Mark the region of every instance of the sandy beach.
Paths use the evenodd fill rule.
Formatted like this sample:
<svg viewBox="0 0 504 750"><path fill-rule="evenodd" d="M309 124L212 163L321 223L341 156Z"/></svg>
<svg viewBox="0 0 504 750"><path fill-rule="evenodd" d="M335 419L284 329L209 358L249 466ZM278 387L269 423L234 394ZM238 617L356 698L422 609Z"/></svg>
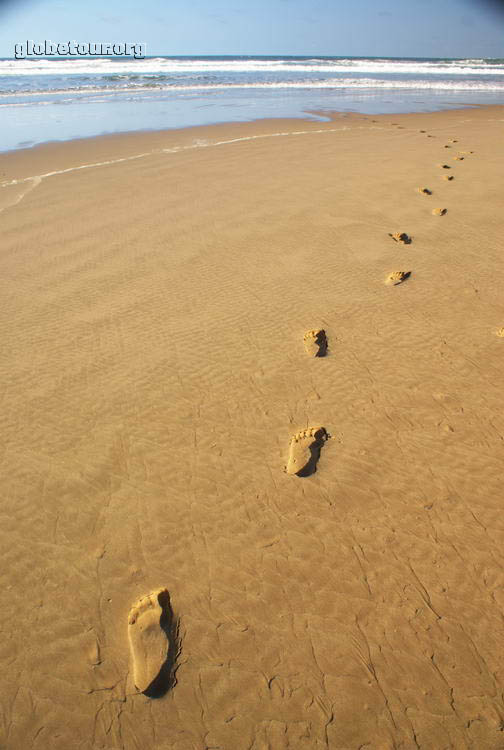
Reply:
<svg viewBox="0 0 504 750"><path fill-rule="evenodd" d="M2 472L0 592L1 631L0 748L7 750L339 750L446 749L503 750L504 710L502 490L504 469L504 329L502 199L504 106L396 116L332 115L330 121L274 120L54 143L0 155ZM155 696L146 693L161 668Z"/></svg>

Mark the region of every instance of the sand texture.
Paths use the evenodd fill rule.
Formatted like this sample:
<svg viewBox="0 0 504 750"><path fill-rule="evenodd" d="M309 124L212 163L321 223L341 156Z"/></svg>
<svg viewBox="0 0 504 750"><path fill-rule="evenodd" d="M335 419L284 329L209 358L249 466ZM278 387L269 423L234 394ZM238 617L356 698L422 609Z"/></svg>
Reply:
<svg viewBox="0 0 504 750"><path fill-rule="evenodd" d="M272 121L110 137L46 146L0 156L2 473L0 540L0 749L5 750L416 750L504 749L503 511L504 443L504 259L502 214L504 110L496 107L429 114L370 117L334 115L328 122ZM417 194L424 185L435 194L429 200ZM385 283L398 268L408 276ZM437 206L447 209L441 220L431 216Z"/></svg>

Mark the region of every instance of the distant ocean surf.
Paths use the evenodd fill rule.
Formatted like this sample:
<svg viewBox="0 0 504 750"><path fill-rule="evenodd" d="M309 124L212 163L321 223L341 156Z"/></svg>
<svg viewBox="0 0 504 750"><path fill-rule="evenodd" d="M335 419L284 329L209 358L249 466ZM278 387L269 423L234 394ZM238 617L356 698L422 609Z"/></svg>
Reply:
<svg viewBox="0 0 504 750"><path fill-rule="evenodd" d="M183 127L222 122L241 121L270 117L307 117L324 119L323 111L354 111L372 114L427 111L483 104L504 104L504 59L449 59L302 57L244 57L157 57L140 60L119 58L0 59L0 150L10 150L52 140L63 140L112 132Z"/></svg>

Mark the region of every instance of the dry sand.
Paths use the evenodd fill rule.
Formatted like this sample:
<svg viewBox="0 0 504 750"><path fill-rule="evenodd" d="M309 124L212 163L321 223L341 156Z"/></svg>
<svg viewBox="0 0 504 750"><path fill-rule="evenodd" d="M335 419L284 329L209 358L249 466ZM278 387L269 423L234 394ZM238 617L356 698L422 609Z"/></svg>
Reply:
<svg viewBox="0 0 504 750"><path fill-rule="evenodd" d="M100 138L7 154L0 157L1 293L2 495L0 534L1 712L0 748L8 750L235 750L504 748L503 543L504 414L502 404L504 331L502 197L504 109L486 108L430 114L371 117L334 115L332 122L276 121ZM315 471L292 475L292 447L306 429L324 437L303 447ZM165 658L161 698L140 693ZM305 337L307 331L327 336L323 357ZM383 283L398 269L411 272L402 284ZM437 205L448 210L441 220L431 215ZM433 197L418 195L417 186L427 185ZM412 243L392 241L405 232Z"/></svg>

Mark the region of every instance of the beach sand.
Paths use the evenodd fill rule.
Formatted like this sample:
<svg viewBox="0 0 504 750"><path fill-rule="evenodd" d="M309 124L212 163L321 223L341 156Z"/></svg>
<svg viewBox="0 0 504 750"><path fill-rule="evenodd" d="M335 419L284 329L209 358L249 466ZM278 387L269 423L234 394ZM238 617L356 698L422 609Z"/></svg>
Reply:
<svg viewBox="0 0 504 750"><path fill-rule="evenodd" d="M0 158L1 291L2 495L0 533L1 712L0 747L10 750L210 750L504 748L503 544L504 413L502 403L504 328L502 198L504 107L394 116L333 115L331 122L271 121L99 138L4 154ZM159 668L161 684L156 696L140 693Z"/></svg>

